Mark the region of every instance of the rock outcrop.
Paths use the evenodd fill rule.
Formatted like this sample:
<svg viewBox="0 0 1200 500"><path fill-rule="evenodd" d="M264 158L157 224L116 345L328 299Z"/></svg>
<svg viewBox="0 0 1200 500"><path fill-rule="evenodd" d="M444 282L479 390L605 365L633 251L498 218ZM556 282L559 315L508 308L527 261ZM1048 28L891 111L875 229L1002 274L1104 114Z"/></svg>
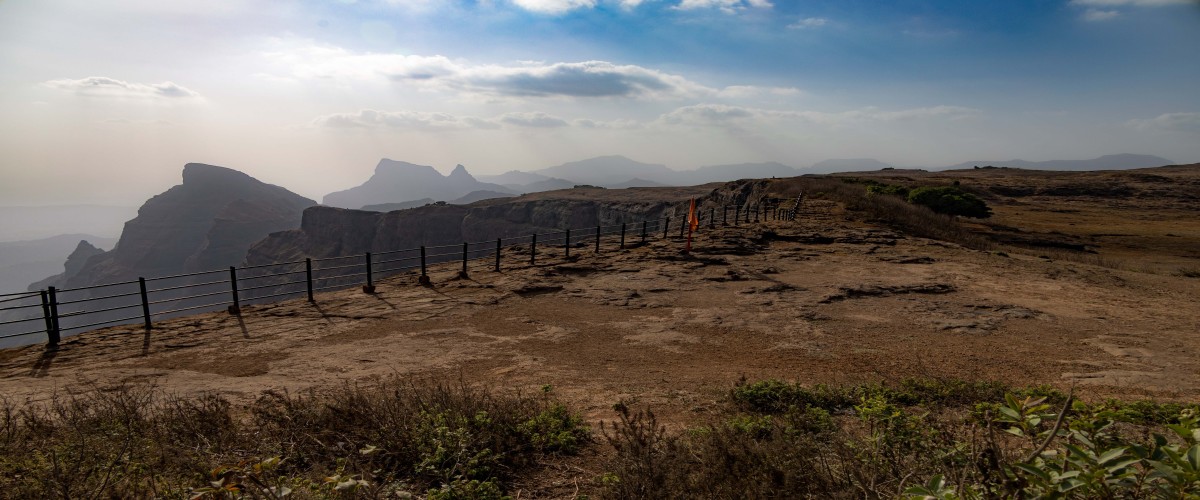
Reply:
<svg viewBox="0 0 1200 500"><path fill-rule="evenodd" d="M77 272L66 275L60 286L71 288L133 280L139 277L153 277L217 269L240 262L251 245L272 232L298 227L303 209L316 203L280 187L263 183L241 172L217 166L191 163L184 166L182 183L148 200L138 211L138 216L127 222L116 247L110 251L90 256Z"/></svg>
<svg viewBox="0 0 1200 500"><path fill-rule="evenodd" d="M86 240L81 240L74 251L68 256L64 264L64 272L33 283L28 286L28 290L33 291L41 290L51 286L61 287L64 282L77 275L84 267L89 259L95 256L102 255L105 251L94 246Z"/></svg>
<svg viewBox="0 0 1200 500"><path fill-rule="evenodd" d="M449 175L443 176L432 167L387 159L382 159L378 164L372 177L363 184L353 188L328 194L323 198L323 204L335 207L357 209L370 205L398 203L427 198L442 201L454 200L474 191L484 190L508 193L513 192L502 185L479 182L462 165L458 165Z"/></svg>

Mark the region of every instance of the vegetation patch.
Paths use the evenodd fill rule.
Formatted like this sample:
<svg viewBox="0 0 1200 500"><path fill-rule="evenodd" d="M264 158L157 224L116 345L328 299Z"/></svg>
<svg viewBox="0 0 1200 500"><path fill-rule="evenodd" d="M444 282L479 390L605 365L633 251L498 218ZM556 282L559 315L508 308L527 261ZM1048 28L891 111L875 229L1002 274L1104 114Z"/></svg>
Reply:
<svg viewBox="0 0 1200 500"><path fill-rule="evenodd" d="M171 397L144 387L126 386L56 397L47 403L18 406L6 401L0 407L0 485L8 498L136 497L271 498L426 496L430 498L504 498L511 480L538 467L544 457L574 453L589 442L591 433L581 420L551 398L497 393L459 383L415 383L391 380L371 385L351 385L299 394L268 392L245 412L235 411L226 399L213 395L190 398Z"/></svg>
<svg viewBox="0 0 1200 500"><path fill-rule="evenodd" d="M616 421L602 426L603 435L617 456L598 482L603 498L937 498L1194 498L1200 494L1200 406L1193 404L1105 401L1088 405L1048 386L1015 389L991 382L911 380L892 386L874 384L840 387L820 385L809 387L777 380L738 384L729 395L738 411L722 421L671 435L650 411L634 412L618 404Z"/></svg>

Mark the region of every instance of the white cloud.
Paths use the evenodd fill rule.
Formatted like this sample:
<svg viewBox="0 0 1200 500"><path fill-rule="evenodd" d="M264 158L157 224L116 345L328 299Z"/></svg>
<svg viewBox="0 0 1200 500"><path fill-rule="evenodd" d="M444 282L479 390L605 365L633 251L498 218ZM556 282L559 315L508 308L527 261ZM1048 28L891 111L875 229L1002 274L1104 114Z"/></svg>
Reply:
<svg viewBox="0 0 1200 500"><path fill-rule="evenodd" d="M354 113L336 113L316 118L312 121L313 126L335 128L395 128L425 130L478 129L492 129L499 128L499 124L494 121L471 117L459 117L451 114L410 111L398 111L394 112L371 110L367 109Z"/></svg>
<svg viewBox="0 0 1200 500"><path fill-rule="evenodd" d="M340 48L307 43L291 47L280 47L263 55L275 62L296 78L343 83L356 81L385 80L426 90L467 92L491 96L587 98L675 98L716 94L716 90L691 81L684 77L634 65L620 65L604 61L562 62L555 63L529 62L513 65L477 65L444 57L374 53L356 54Z"/></svg>
<svg viewBox="0 0 1200 500"><path fill-rule="evenodd" d="M1082 17L1085 21L1094 22L1104 21L1113 19L1119 16L1120 12L1116 10L1106 10L1090 8L1083 13Z"/></svg>
<svg viewBox="0 0 1200 500"><path fill-rule="evenodd" d="M507 124L524 127L541 128L555 128L568 126L567 122L560 118L540 112L523 112L519 113L509 113L502 116L499 121Z"/></svg>
<svg viewBox="0 0 1200 500"><path fill-rule="evenodd" d="M1147 119L1136 119L1126 122L1131 126L1140 130L1165 130L1200 133L1200 113L1196 112L1177 112L1175 113L1165 113L1153 118Z"/></svg>
<svg viewBox="0 0 1200 500"><path fill-rule="evenodd" d="M94 76L81 79L59 79L43 82L43 86L84 96L148 99L168 99L191 98L199 97L198 93L169 81L156 84L147 84L128 82L106 77L98 77Z"/></svg>
<svg viewBox="0 0 1200 500"><path fill-rule="evenodd" d="M890 122L932 119L958 120L979 114L980 110L965 107L941 105L937 106L893 111L885 111L872 107L835 113L812 111L792 111L733 106L721 104L698 104L678 108L659 117L658 122L669 125L714 126L731 126L735 127L779 121L795 121L835 127L864 122Z"/></svg>
<svg viewBox="0 0 1200 500"><path fill-rule="evenodd" d="M594 8L596 5L596 0L512 0L515 5L524 9L535 12L554 15L563 13L580 8Z"/></svg>
<svg viewBox="0 0 1200 500"><path fill-rule="evenodd" d="M1160 7L1174 5L1197 4L1196 0L1070 0L1069 4L1073 6L1086 7L1080 17L1084 20L1090 22L1097 22L1111 20L1121 15L1121 11L1116 8L1121 7L1135 8L1140 7Z"/></svg>
<svg viewBox="0 0 1200 500"><path fill-rule="evenodd" d="M764 87L749 85L727 86L716 93L717 95L724 98L750 98L765 94L780 96L797 96L803 93L800 89L792 87Z"/></svg>
<svg viewBox="0 0 1200 500"><path fill-rule="evenodd" d="M823 27L829 23L828 18L810 17L808 18L801 19L794 23L788 26L788 28L795 29L813 29Z"/></svg>
<svg viewBox="0 0 1200 500"><path fill-rule="evenodd" d="M774 5L768 0L681 0L674 8L681 10L712 9L713 8L718 9L725 13L732 14L748 8L770 8Z"/></svg>
<svg viewBox="0 0 1200 500"><path fill-rule="evenodd" d="M1153 7L1173 5L1195 4L1195 0L1071 0L1069 4L1076 5L1098 7L1132 6L1139 7Z"/></svg>

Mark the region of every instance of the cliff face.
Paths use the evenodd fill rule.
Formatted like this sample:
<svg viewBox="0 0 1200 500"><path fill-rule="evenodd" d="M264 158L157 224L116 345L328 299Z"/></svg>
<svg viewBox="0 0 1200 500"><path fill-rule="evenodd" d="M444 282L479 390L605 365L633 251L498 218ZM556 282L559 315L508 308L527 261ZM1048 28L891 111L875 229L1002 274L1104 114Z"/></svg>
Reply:
<svg viewBox="0 0 1200 500"><path fill-rule="evenodd" d="M523 195L519 197L483 200L469 205L436 204L385 213L317 206L306 209L299 229L274 233L249 248L244 265L258 265L301 260L307 257L322 258L409 249L425 246L456 245L465 241L474 243L571 229L593 228L597 225L610 226L656 219L669 215L677 221L686 213L688 199L695 197L702 212L714 207L718 215L722 204L736 205L763 198L770 181L753 180L690 187L613 190L609 189L572 189Z"/></svg>
<svg viewBox="0 0 1200 500"><path fill-rule="evenodd" d="M306 209L299 229L274 233L253 246L247 254L246 266L298 260L307 257L319 258L414 248L421 246L455 245L464 242L483 242L571 228L582 228L659 218L678 211L686 199L675 196L643 200L587 199L577 196L555 196L542 193L507 199L486 200L469 205L431 205L405 210L382 213L319 206Z"/></svg>
<svg viewBox="0 0 1200 500"><path fill-rule="evenodd" d="M330 206L355 209L370 205L398 203L427 198L443 201L455 200L474 191L487 190L508 193L510 189L499 185L480 182L470 175L464 166L458 164L452 173L444 177L432 167L387 159L383 159L379 162L372 177L362 185L349 189L328 194L323 198L323 203Z"/></svg>
<svg viewBox="0 0 1200 500"><path fill-rule="evenodd" d="M75 287L175 274L215 269L239 263L250 246L271 232L298 227L303 209L316 203L280 187L263 183L241 172L221 167L192 163L183 168L183 183L149 199L139 210L137 217L127 223L114 250L91 257L74 276L68 276L61 286Z"/></svg>

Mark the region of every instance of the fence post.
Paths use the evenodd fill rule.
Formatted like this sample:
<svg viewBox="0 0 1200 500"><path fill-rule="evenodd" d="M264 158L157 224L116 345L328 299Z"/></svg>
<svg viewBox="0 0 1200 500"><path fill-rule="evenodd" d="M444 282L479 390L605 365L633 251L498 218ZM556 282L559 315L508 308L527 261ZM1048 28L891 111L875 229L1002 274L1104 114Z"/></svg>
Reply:
<svg viewBox="0 0 1200 500"><path fill-rule="evenodd" d="M462 262L462 267L460 273L460 278L466 278L468 275L468 263L469 245L468 241L463 243Z"/></svg>
<svg viewBox="0 0 1200 500"><path fill-rule="evenodd" d="M709 229L714 229L715 227L715 208L710 207Z"/></svg>
<svg viewBox="0 0 1200 500"><path fill-rule="evenodd" d="M669 225L671 217L667 216L664 221L663 224L663 239L666 239L668 237Z"/></svg>
<svg viewBox="0 0 1200 500"><path fill-rule="evenodd" d="M371 253L366 251L365 255L366 273L366 284L363 289L364 293L371 294L375 294L375 287L373 284L373 275Z"/></svg>
<svg viewBox="0 0 1200 500"><path fill-rule="evenodd" d="M600 252L601 228L601 225L597 225L596 229L595 240L595 252L598 253Z"/></svg>
<svg viewBox="0 0 1200 500"><path fill-rule="evenodd" d="M570 258L570 234L571 232L569 228L565 230L564 247L564 254L565 258Z"/></svg>
<svg viewBox="0 0 1200 500"><path fill-rule="evenodd" d="M530 265L535 265L536 259L536 252L537 234L535 233L531 235L530 258Z"/></svg>
<svg viewBox="0 0 1200 500"><path fill-rule="evenodd" d="M728 209L728 205L723 205L722 225L727 226L728 224L727 215Z"/></svg>
<svg viewBox="0 0 1200 500"><path fill-rule="evenodd" d="M144 326L147 331L151 330L152 328L151 318L149 306L148 295L145 278L140 277L138 278L142 309L144 318Z"/></svg>
<svg viewBox="0 0 1200 500"><path fill-rule="evenodd" d="M734 210L734 216L735 214L733 225L736 226L738 225L740 216L741 208L740 206L735 205Z"/></svg>
<svg viewBox="0 0 1200 500"><path fill-rule="evenodd" d="M48 290L49 308L52 327L48 333L48 347L56 348L60 340L60 321L58 309L57 292L56 287L50 286Z"/></svg>
<svg viewBox="0 0 1200 500"><path fill-rule="evenodd" d="M229 313L235 315L240 315L240 303L237 285L237 280L236 267L230 265L230 279L231 287L232 303L228 310Z"/></svg>
<svg viewBox="0 0 1200 500"><path fill-rule="evenodd" d="M420 285L430 285L431 281L427 274L426 248L423 244L420 248L420 265L421 273L417 280Z"/></svg>
<svg viewBox="0 0 1200 500"><path fill-rule="evenodd" d="M647 221L644 220L642 226L642 232L641 234L642 244L646 244L647 232Z"/></svg>
<svg viewBox="0 0 1200 500"><path fill-rule="evenodd" d="M680 238L684 237L685 233L685 231L688 225L688 221L686 217L684 217L681 223L680 234Z"/></svg>
<svg viewBox="0 0 1200 500"><path fill-rule="evenodd" d="M620 244L619 248L623 250L625 247L626 225L624 221L621 226L620 239Z"/></svg>
<svg viewBox="0 0 1200 500"><path fill-rule="evenodd" d="M40 292L41 302L46 329L47 336L49 344L49 339L53 338L54 324L51 314L48 293L45 289Z"/></svg>
<svg viewBox="0 0 1200 500"><path fill-rule="evenodd" d="M314 302L313 288L312 267L312 262L311 258L306 258L306 282L307 298L309 302Z"/></svg>
<svg viewBox="0 0 1200 500"><path fill-rule="evenodd" d="M498 272L501 270L501 261L502 239L498 237L496 241L495 260L495 271Z"/></svg>

